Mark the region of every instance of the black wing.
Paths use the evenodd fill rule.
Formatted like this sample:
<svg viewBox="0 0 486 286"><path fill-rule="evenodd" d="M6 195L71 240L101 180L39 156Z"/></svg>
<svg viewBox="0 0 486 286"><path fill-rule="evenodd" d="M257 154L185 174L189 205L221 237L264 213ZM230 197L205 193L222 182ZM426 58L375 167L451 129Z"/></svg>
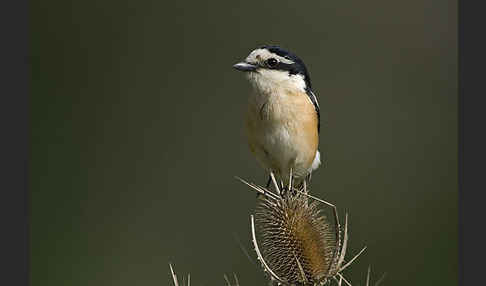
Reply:
<svg viewBox="0 0 486 286"><path fill-rule="evenodd" d="M318 120L318 134L320 131L320 110L319 105L317 99L317 98L313 92L309 88L308 90L307 88L306 93L309 97L311 101L314 106L315 110L317 114Z"/></svg>

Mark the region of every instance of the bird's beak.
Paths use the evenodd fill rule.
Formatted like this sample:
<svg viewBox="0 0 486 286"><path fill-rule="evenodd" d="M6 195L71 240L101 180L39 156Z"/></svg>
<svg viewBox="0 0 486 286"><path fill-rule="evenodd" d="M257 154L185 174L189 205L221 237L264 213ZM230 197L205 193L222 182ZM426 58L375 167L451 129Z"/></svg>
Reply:
<svg viewBox="0 0 486 286"><path fill-rule="evenodd" d="M251 71L255 71L257 68L257 66L246 62L241 62L234 65L232 66L236 69L240 71L250 72Z"/></svg>

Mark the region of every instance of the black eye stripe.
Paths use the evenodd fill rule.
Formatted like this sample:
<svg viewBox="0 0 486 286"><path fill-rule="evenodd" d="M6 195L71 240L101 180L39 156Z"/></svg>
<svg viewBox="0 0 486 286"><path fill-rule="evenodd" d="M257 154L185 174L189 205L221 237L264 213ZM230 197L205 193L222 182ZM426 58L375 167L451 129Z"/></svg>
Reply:
<svg viewBox="0 0 486 286"><path fill-rule="evenodd" d="M273 68L279 70L288 71L291 75L295 74L299 74L299 71L297 67L292 64L282 63L284 62L280 62Z"/></svg>
<svg viewBox="0 0 486 286"><path fill-rule="evenodd" d="M290 75L299 74L304 75L304 79L308 88L311 89L311 83L310 78L305 65L301 59L294 54L278 46L272 45L265 45L260 47L260 49L265 49L272 53L276 55L284 58L293 62L292 64L288 64L280 62L274 67L270 67L266 62L259 65L263 68L278 70L288 71Z"/></svg>
<svg viewBox="0 0 486 286"><path fill-rule="evenodd" d="M280 62L276 59L274 58L270 58L265 61L266 65L270 67L271 68L275 68L279 63Z"/></svg>

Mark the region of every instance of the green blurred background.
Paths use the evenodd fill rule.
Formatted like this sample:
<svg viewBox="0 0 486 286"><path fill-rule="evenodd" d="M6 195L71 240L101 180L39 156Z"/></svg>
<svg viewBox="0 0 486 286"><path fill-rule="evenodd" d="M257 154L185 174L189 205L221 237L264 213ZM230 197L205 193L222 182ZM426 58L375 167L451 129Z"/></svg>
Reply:
<svg viewBox="0 0 486 286"><path fill-rule="evenodd" d="M350 213L349 258L367 244L368 250L344 273L354 285L363 285L368 265L372 265L372 280L376 281L386 272L385 285L456 285L458 281L457 148L457 1L240 1L189 1L169 2L147 1L31 1L32 92L31 103L31 263L32 285L171 285L168 265L171 261L179 275L191 273L192 285L224 285L223 274L237 273L241 285L266 285L262 271L248 260L238 244L238 239L255 259L250 241L249 220L256 196L235 179L235 175L263 184L267 178L248 150L243 131L243 112L251 86L242 75L231 66L261 44L278 44L298 54L307 65L322 111L321 151L327 157L327 166L313 173L312 193L338 205L342 218L345 211Z"/></svg>

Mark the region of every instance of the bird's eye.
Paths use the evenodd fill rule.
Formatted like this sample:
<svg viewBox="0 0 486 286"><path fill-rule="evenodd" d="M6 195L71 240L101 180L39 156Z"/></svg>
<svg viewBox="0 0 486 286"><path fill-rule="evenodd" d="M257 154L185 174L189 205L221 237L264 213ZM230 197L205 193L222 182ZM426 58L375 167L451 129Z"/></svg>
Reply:
<svg viewBox="0 0 486 286"><path fill-rule="evenodd" d="M278 60L274 58L271 58L267 60L266 63L268 66L272 68L277 66L278 62Z"/></svg>

